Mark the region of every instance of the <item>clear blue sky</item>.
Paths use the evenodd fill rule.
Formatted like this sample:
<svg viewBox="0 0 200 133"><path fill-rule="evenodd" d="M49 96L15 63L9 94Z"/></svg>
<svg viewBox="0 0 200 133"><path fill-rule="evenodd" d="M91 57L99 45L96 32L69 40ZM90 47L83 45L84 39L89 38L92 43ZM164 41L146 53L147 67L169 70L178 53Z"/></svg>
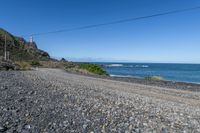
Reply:
<svg viewBox="0 0 200 133"><path fill-rule="evenodd" d="M86 60L101 61L120 61L143 62L170 62L193 63L200 63L200 10L196 10L187 12L176 14L152 18L131 22L77 31L66 32L57 34L38 36L34 37L34 38L38 45L38 47L49 52L52 57L61 57ZM144 16L163 12L197 6L200 6L200 0L17 0L1 0L0 17L0 27L1 27L16 35L21 35L41 32L52 31L65 28L70 28L113 21L127 18Z"/></svg>

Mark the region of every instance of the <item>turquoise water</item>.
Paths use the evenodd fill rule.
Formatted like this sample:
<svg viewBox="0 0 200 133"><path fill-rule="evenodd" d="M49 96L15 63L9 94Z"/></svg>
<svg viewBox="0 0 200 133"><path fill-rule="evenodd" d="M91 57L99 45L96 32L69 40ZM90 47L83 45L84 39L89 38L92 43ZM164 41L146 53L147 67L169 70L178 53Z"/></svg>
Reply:
<svg viewBox="0 0 200 133"><path fill-rule="evenodd" d="M195 83L200 83L200 64L170 64L152 63L97 63L103 65L105 70L112 76L125 77L139 77L143 78L149 76L161 76L163 79L173 81L177 81Z"/></svg>

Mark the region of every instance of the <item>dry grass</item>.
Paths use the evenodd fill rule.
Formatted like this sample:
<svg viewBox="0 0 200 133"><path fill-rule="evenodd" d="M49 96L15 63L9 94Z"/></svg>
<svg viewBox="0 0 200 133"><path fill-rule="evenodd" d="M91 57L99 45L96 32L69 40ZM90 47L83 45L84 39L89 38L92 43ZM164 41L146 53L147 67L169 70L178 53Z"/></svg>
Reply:
<svg viewBox="0 0 200 133"><path fill-rule="evenodd" d="M163 80L163 78L159 76L149 76L144 78L147 80L151 80L158 81Z"/></svg>
<svg viewBox="0 0 200 133"><path fill-rule="evenodd" d="M55 61L40 61L41 66L45 68L64 68L64 63L63 62Z"/></svg>
<svg viewBox="0 0 200 133"><path fill-rule="evenodd" d="M14 63L18 65L19 65L21 71L22 70L31 70L31 66L28 62L22 61L18 61Z"/></svg>

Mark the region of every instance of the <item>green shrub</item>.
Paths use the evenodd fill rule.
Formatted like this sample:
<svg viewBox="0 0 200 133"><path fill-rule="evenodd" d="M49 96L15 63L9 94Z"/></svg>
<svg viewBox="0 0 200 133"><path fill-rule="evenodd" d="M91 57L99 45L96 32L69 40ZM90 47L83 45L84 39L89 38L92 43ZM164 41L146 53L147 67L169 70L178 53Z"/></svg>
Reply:
<svg viewBox="0 0 200 133"><path fill-rule="evenodd" d="M33 61L29 64L32 66L41 66L40 62L38 61Z"/></svg>
<svg viewBox="0 0 200 133"><path fill-rule="evenodd" d="M72 62L66 62L65 64L64 62L65 69L69 69L77 67L77 64L76 64Z"/></svg>
<svg viewBox="0 0 200 133"><path fill-rule="evenodd" d="M93 64L87 64L81 63L80 65L79 63L79 68L82 69L86 70L94 74L101 75L109 75L106 73L107 72L103 70L99 65Z"/></svg>

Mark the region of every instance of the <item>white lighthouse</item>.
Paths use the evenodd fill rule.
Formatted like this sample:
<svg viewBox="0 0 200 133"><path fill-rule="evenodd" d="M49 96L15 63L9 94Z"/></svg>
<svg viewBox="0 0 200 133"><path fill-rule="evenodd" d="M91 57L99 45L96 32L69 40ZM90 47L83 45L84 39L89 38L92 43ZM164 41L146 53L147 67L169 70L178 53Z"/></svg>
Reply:
<svg viewBox="0 0 200 133"><path fill-rule="evenodd" d="M33 41L33 37L31 36L29 40L29 44L30 42L32 45Z"/></svg>

